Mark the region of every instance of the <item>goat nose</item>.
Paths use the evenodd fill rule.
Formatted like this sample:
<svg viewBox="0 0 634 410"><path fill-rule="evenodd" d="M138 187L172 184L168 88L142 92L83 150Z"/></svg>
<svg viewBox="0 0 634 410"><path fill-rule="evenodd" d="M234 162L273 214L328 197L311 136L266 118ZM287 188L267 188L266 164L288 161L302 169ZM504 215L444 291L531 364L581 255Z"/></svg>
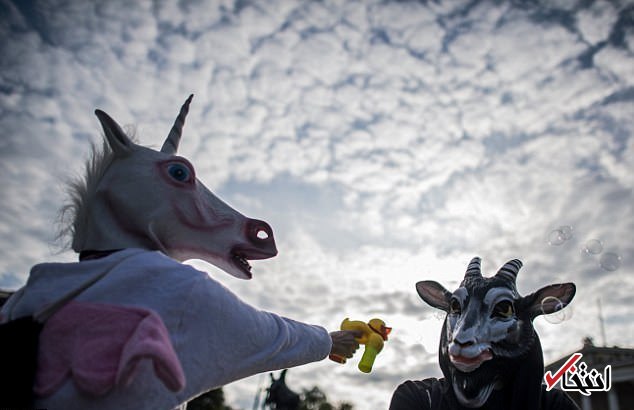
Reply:
<svg viewBox="0 0 634 410"><path fill-rule="evenodd" d="M467 347L476 344L476 342L475 338L468 335L463 334L459 334L453 339L454 343L455 343L461 347Z"/></svg>
<svg viewBox="0 0 634 410"><path fill-rule="evenodd" d="M455 343L461 347L466 347L471 346L475 344L475 342L470 340L465 342L462 342L458 340L454 340Z"/></svg>
<svg viewBox="0 0 634 410"><path fill-rule="evenodd" d="M277 254L277 251L272 229L269 224L262 220L252 219L248 218L245 224L246 236L249 242L267 255L267 257L273 256Z"/></svg>

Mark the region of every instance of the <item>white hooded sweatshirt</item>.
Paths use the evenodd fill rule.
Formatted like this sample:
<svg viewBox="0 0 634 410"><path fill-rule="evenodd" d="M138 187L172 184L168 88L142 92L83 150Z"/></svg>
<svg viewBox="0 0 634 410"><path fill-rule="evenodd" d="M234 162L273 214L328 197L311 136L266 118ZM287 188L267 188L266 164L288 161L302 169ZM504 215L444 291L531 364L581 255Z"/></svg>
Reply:
<svg viewBox="0 0 634 410"><path fill-rule="evenodd" d="M35 407L54 410L89 409L171 409L204 392L242 378L262 372L287 368L321 360L329 354L332 342L329 333L322 327L297 322L250 306L205 273L171 259L160 252L126 249L102 258L74 263L43 263L33 267L26 285L5 304L0 317L5 321L34 313L113 266L113 270L77 296L76 301L135 307L151 310L159 315L166 328L185 375L185 388L177 393L170 391L157 377L150 362L141 364L130 385L116 385L107 393L98 397L87 395L77 388L71 376L53 394L36 400Z"/></svg>

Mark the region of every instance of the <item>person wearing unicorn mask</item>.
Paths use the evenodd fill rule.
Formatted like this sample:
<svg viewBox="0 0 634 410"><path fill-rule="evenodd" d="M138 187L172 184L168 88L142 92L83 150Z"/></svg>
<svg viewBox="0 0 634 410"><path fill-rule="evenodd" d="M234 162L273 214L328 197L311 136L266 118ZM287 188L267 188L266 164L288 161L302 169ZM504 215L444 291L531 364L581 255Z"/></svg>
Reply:
<svg viewBox="0 0 634 410"><path fill-rule="evenodd" d="M70 186L71 202L63 209L73 217L67 230L72 236L72 249L79 254L79 263L42 263L33 267L26 285L14 294L3 307L0 318L4 322L27 316L47 317L40 335L37 369L33 388L35 408L62 409L170 409L184 406L187 401L206 391L261 372L283 369L322 360L332 353L350 358L358 347L353 331L328 332L324 327L303 323L255 308L245 302L207 274L181 262L190 259L202 259L239 278L252 279L250 260L272 258L277 252L272 229L266 222L245 217L219 199L198 180L191 162L176 154L191 98L186 100L160 152L134 143L113 119L103 111L95 110L105 135L103 149L95 149L86 169L85 179ZM0 408L8 405L0 397ZM2 372L11 373L10 366Z"/></svg>

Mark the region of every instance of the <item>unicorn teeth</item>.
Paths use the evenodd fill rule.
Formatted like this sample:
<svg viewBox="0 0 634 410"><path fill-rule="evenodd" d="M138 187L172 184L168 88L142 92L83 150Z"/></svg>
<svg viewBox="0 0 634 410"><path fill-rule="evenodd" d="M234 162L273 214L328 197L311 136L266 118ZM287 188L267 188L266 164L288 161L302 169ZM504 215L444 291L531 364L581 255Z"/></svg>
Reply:
<svg viewBox="0 0 634 410"><path fill-rule="evenodd" d="M240 255L234 255L234 259L236 260L244 267L248 270L250 271L252 268L250 264L248 263L247 259Z"/></svg>

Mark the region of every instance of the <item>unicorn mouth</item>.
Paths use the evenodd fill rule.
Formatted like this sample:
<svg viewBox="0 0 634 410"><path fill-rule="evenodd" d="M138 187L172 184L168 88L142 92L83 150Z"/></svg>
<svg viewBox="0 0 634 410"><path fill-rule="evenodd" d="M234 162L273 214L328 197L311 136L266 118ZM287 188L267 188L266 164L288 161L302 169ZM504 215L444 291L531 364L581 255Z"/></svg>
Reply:
<svg viewBox="0 0 634 410"><path fill-rule="evenodd" d="M449 358L451 362L458 370L466 373L471 372L477 369L480 365L486 361L491 360L493 356L490 350L486 349L476 356L471 358L459 355L453 355L449 354Z"/></svg>
<svg viewBox="0 0 634 410"><path fill-rule="evenodd" d="M276 256L277 252L274 246L272 249L259 249L248 247L235 247L230 251L229 258L234 272L229 272L233 275L244 279L252 279L252 267L249 261L254 260L267 259Z"/></svg>
<svg viewBox="0 0 634 410"><path fill-rule="evenodd" d="M244 255L236 253L232 253L232 260L234 265L240 269L242 273L250 279L251 277L252 279L252 272L251 274L252 267L249 263L247 258Z"/></svg>

